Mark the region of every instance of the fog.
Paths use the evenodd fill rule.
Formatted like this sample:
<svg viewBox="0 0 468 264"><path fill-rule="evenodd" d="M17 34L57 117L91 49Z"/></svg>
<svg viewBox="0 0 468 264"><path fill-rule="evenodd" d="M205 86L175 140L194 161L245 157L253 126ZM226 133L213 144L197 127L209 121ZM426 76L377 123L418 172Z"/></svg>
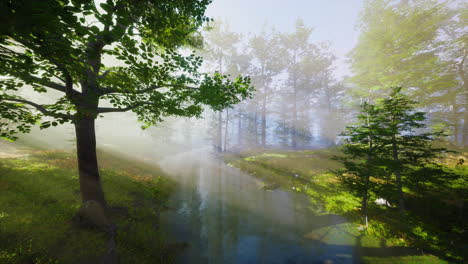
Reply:
<svg viewBox="0 0 468 264"><path fill-rule="evenodd" d="M114 179L130 179L129 190L137 185L149 193L151 227L157 226L158 232L143 231L169 242L187 241L188 245L176 257L176 263L362 263L365 249L372 258L398 257L427 256L419 247L431 249L434 259L464 258L454 244L467 245L460 237L467 230L462 218L466 212L466 170L464 166L468 144L468 21L466 0L254 0L215 0L206 8L207 22L197 12L204 10L205 1L124 1L98 0L88 13L72 6L81 1L52 1L75 24L55 35L43 29L32 33L15 24L24 10L6 1L17 9L9 13L14 19L3 22L15 30L0 28L0 70L0 133L6 139L13 130L29 130L15 121L33 124L31 132L14 134L19 140L6 146L1 138L0 158L24 158L17 146L25 145L77 154L79 177L73 177L74 198L79 192L83 202L97 201L98 210L108 209L102 185L107 183L110 172L100 173L93 139L95 126L98 157L102 150L127 157L129 161L143 161L162 178L137 175L130 169ZM54 170L47 162L49 152L32 158L30 162L43 162L34 173ZM139 191L128 191L136 202L124 205L138 208ZM444 148L432 149L433 143L461 150L456 155ZM121 185L114 182L108 196L114 198ZM110 223L105 231L113 241L115 234ZM166 20L154 18L167 11L172 16ZM40 2L24 1L37 8L44 8ZM398 111L407 115L403 118L387 115ZM72 170L55 170L57 178ZM34 13L30 21L44 15L46 11ZM59 200L49 199L43 204L53 206ZM388 108L394 98L405 98ZM33 118L39 113L45 114L40 121ZM166 189L165 176L173 186ZM16 184L7 184L0 186L7 189ZM254 90L250 96L247 81ZM44 23L55 30L57 25ZM42 34L48 35L43 45Z"/></svg>
<svg viewBox="0 0 468 264"><path fill-rule="evenodd" d="M293 1L284 8L281 1L235 1L217 0L209 6L207 14L216 18L210 25L211 30L203 32L205 46L196 52L204 58L204 72L218 71L233 77L239 74L250 76L256 91L253 98L218 113L207 109L201 119L191 118L167 117L155 127L142 130L133 113L104 113L97 123L98 146L146 156L149 152L158 156L193 148L210 147L219 151L240 151L250 148L306 149L334 145L340 142L338 135L350 121L358 103L373 97L362 92L369 85L382 87L381 92L392 85L402 85L417 91L431 84L427 82L408 81L404 78L378 84L371 80L365 81L366 75L361 73L359 57L354 56L362 45L371 45L371 40L364 39L370 26L362 26L368 17L366 9L371 8L371 1L365 7L364 1L329 1L325 3L316 1ZM73 126L64 125L60 127L41 130L35 128L29 137L34 137L56 148L73 149ZM452 99L425 106L434 122L441 122L459 134L464 121L453 125L453 121L445 120L440 116L451 110L443 106L454 102L458 104L460 96L456 95ZM59 97L57 93L31 94L27 86L18 93L34 101L51 102ZM440 52L432 54L450 63L451 59L455 64L463 58L456 54L456 47L449 49L447 45L439 47ZM463 33L463 23L459 26L454 24L451 28L454 32L451 36L443 25L433 31L437 36L433 39L456 37ZM415 1L407 10L421 10L435 8L437 1ZM421 99L429 102L452 88L440 87ZM107 65L124 65L116 59L108 56L102 61ZM443 8L454 8L463 2L452 1L450 5L439 7L441 13ZM457 139L464 137L460 134L452 136ZM459 116L461 105L457 111L454 115ZM397 2L389 4L400 8ZM418 68L418 61L414 61L414 67ZM429 50L428 38L421 43L427 43ZM107 104L104 100L101 105Z"/></svg>

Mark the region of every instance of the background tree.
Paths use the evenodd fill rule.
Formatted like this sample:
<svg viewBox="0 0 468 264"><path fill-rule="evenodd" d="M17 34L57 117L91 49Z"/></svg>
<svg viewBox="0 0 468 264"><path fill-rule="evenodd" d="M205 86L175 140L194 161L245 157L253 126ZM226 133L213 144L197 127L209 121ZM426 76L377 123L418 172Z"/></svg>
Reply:
<svg viewBox="0 0 468 264"><path fill-rule="evenodd" d="M285 66L283 60L281 59L285 54L278 35L275 31L268 33L264 31L262 33L251 38L249 42L250 53L253 59L253 68L251 74L253 83L257 89L256 97L257 95L260 105L260 143L263 148L265 148L267 143L267 115L271 110L268 109L273 95L273 84L275 80L274 78L281 73Z"/></svg>
<svg viewBox="0 0 468 264"><path fill-rule="evenodd" d="M234 32L230 31L228 24L220 21L214 21L208 27L209 31L205 35L205 41L204 46L201 52L202 55L208 63L208 67L213 70L223 74L228 74L228 70L232 68L231 64L238 53L237 50L237 46L241 36ZM217 120L215 124L216 129L215 144L215 148L218 152L222 152L225 148L227 144L229 114L229 110L226 110L224 122L223 119L222 111L217 111ZM224 125L224 134L223 131L223 123Z"/></svg>
<svg viewBox="0 0 468 264"><path fill-rule="evenodd" d="M0 104L2 109L2 117L19 123L18 131L26 131L33 118L48 117L48 121L42 122L42 128L60 123L71 122L75 127L81 196L83 201L94 200L107 207L99 175L96 153L95 119L105 113L133 111L146 126L160 122L164 116L201 116L203 103L218 111L247 97L250 91L249 78L241 77L231 80L218 73L211 76L198 72L203 59L192 54L185 56L178 52L180 47L200 44L198 29L209 20L204 14L210 0L186 1L152 1L108 0L98 5L89 0L58 1L54 0L36 1L1 1L0 12L0 75L9 77L0 79ZM58 92L62 95L51 99L52 103L36 103L31 98L34 92L44 93L50 90ZM14 92L24 85L31 97L20 96ZM5 130L2 120L2 136L11 136L11 130ZM115 60L107 66L108 58ZM12 114L3 114L12 110Z"/></svg>
<svg viewBox="0 0 468 264"><path fill-rule="evenodd" d="M291 104L290 112L291 116L288 119L290 120L291 146L294 150L298 145L298 138L308 139L309 135L307 116L300 116L300 110L308 109L309 97L311 94L310 88L309 71L305 70L303 66L312 66L313 64L311 57L314 47L309 41L312 29L305 26L302 20L298 19L296 22L295 31L291 33L284 33L282 36L282 43L287 53L286 60L288 77L286 84L289 92L285 94L288 97L282 98L283 102L287 102Z"/></svg>
<svg viewBox="0 0 468 264"><path fill-rule="evenodd" d="M463 114L462 102L467 101L464 94L466 90L464 76L466 69L466 31L467 19L462 10L466 10L466 1L438 1L414 0L410 1L390 0L370 0L366 2L360 17L359 25L361 32L357 45L349 54L353 75L349 80L357 86L348 91L356 97L375 99L386 94L389 87L398 86L406 87L407 91L419 101L421 106L431 113L431 120L436 121L441 121L454 132L454 139L458 138L461 131L468 131L468 126L461 129L462 122L458 119L467 119ZM463 120L463 126L468 123Z"/></svg>

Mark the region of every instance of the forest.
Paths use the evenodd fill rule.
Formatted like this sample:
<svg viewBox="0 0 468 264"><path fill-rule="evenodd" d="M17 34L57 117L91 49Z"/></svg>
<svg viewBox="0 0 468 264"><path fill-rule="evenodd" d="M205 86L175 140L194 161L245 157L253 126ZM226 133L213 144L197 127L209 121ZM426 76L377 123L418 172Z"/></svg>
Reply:
<svg viewBox="0 0 468 264"><path fill-rule="evenodd" d="M6 0L0 1L0 263L55 263L465 263L468 259L468 208L468 69L468 2L461 0L384 0L316 1L294 0L289 4L264 0L253 1L203 0Z"/></svg>

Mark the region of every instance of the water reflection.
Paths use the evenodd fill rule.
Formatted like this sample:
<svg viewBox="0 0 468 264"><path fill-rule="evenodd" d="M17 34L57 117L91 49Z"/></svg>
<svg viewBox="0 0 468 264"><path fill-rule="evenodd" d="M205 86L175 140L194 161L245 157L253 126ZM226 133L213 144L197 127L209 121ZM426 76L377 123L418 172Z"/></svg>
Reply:
<svg viewBox="0 0 468 264"><path fill-rule="evenodd" d="M268 191L261 188L257 180L241 172L237 169L226 166L223 162L212 157L207 151L199 150L180 154L161 160L159 165L171 175L180 185L171 198L170 210L161 214L161 228L168 232L168 239L177 242L188 242L190 246L177 256L176 263L323 263L357 263L352 258L354 249L350 246L329 245L321 241L325 235L342 245L352 245L357 241L351 236L337 232L332 234L305 236L316 229L344 222L344 218L334 215L314 215L307 208L309 201L301 195L279 190Z"/></svg>

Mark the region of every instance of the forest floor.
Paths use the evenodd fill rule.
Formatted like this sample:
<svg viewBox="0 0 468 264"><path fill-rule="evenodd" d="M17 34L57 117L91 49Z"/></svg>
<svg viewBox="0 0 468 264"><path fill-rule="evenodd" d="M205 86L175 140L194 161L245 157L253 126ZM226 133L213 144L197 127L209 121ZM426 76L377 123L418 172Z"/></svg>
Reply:
<svg viewBox="0 0 468 264"><path fill-rule="evenodd" d="M236 167L262 180L264 189L281 189L303 193L311 199L311 210L318 214L328 212L340 214L350 220L354 228L348 226L337 229L348 230L353 230L351 235L360 239L362 246L368 249L383 247L392 247L396 249L413 248L416 254L412 255L407 252L401 256L395 255L375 254L375 250L361 251L363 263L464 263L468 256L466 250L468 246L467 231L467 225L462 216L467 214L463 204L468 199L466 195L468 190L467 180L468 166L454 166L460 158L468 158L468 153L464 152L449 155L438 161L447 166L447 170L454 172L460 176L462 180L451 182L445 179L430 180L424 183L410 184L405 189L405 196L408 212L406 219L402 222L397 208L374 204L374 200L380 197L371 197L369 208L369 226L364 228L360 214L360 199L354 195L341 182L341 177L335 170L342 168L342 164L332 158L340 154L338 146L327 149L301 151L259 150L233 154L224 154L224 158L228 165ZM460 200L462 204L462 214L458 215ZM432 174L431 179L438 178Z"/></svg>
<svg viewBox="0 0 468 264"><path fill-rule="evenodd" d="M96 229L86 229L77 226L73 219L80 206L80 198L76 158L75 154L67 152L42 150L2 141L0 147L0 263L95 263L106 252L107 234ZM172 184L164 175L160 169L148 164L100 151L99 155L100 169L105 193L112 212L110 216L111 221L117 225L117 234L116 238L117 252L120 263L167 263L171 257L169 253L173 251L173 246L165 244L163 234L158 228L158 213L164 209Z"/></svg>

